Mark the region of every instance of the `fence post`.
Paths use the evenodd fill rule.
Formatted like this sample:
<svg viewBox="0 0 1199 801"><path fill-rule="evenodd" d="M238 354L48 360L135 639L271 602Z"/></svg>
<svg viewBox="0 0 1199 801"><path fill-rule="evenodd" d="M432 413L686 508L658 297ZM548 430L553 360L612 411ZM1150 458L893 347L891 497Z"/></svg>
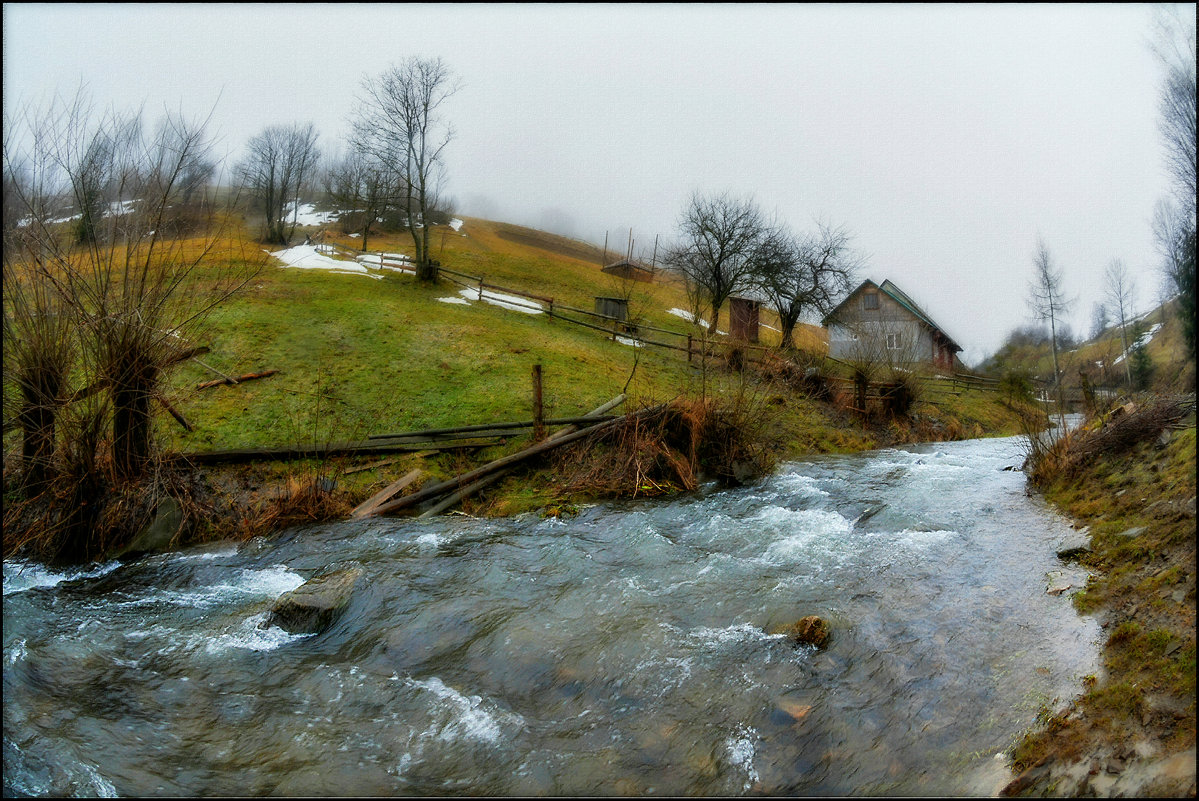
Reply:
<svg viewBox="0 0 1199 801"><path fill-rule="evenodd" d="M532 372L533 388L533 415L534 427L533 438L535 442L541 442L545 437L545 433L543 409L542 378L542 364L533 364Z"/></svg>
<svg viewBox="0 0 1199 801"><path fill-rule="evenodd" d="M478 295L478 300L480 301L482 300L483 292L484 276L480 276L479 280Z"/></svg>
<svg viewBox="0 0 1199 801"><path fill-rule="evenodd" d="M688 363L690 364L692 360L692 334L688 332L687 337L687 351Z"/></svg>

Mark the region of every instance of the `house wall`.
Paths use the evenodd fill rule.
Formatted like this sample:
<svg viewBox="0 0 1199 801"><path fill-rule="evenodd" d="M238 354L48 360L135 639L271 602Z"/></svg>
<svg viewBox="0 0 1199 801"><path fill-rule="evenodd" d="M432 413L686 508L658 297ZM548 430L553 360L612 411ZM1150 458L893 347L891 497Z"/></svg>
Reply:
<svg viewBox="0 0 1199 801"><path fill-rule="evenodd" d="M931 331L909 311L889 296L877 290L866 289L858 293L838 312L838 322L829 325L829 356L846 361L861 359L866 354L874 355L876 360L883 354L896 357L900 362L935 362L937 358ZM902 347L897 351L887 351L885 339L887 333L900 334ZM878 300L878 309L866 309L862 297L872 290ZM876 337L879 341L868 341ZM856 332L858 339L853 339Z"/></svg>

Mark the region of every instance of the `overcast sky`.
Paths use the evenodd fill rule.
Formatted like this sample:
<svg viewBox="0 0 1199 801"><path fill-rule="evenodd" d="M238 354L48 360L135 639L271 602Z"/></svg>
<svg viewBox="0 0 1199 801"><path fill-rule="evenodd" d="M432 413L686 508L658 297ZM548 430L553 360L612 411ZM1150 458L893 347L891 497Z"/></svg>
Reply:
<svg viewBox="0 0 1199 801"><path fill-rule="evenodd" d="M213 112L212 129L233 161L250 137L269 124L313 121L327 150L340 148L362 79L410 55L444 58L462 84L444 108L457 133L446 154L448 189L461 213L545 228L601 244L606 234L622 250L631 226L638 251L675 236L677 218L690 192L750 194L764 210L802 231L819 218L850 228L869 259L863 277L896 282L962 345L968 365L994 351L1013 327L1029 322L1025 297L1038 235L1065 272L1067 293L1078 296L1072 321L1076 333L1087 333L1109 260L1121 257L1137 279L1139 310L1157 303L1160 284L1150 222L1154 205L1169 189L1157 125L1162 68L1151 51L1154 8L1141 5L601 5L14 5L4 6L4 112L86 85L97 103L158 114L165 105L195 115ZM1194 25L1194 6L1182 6L1182 18Z"/></svg>

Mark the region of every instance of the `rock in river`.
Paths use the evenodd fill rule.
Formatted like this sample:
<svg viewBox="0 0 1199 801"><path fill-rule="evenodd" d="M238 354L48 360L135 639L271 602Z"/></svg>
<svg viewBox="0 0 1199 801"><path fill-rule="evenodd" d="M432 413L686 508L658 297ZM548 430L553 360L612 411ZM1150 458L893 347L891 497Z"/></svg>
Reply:
<svg viewBox="0 0 1199 801"><path fill-rule="evenodd" d="M816 615L809 615L792 624L783 627L773 632L784 634L797 644L803 644L812 645L818 648L826 647L831 637L831 631L826 621Z"/></svg>
<svg viewBox="0 0 1199 801"><path fill-rule="evenodd" d="M291 633L319 633L329 628L348 605L354 586L363 573L362 568L350 568L332 572L311 579L295 589L282 595L273 605L267 624L278 626Z"/></svg>

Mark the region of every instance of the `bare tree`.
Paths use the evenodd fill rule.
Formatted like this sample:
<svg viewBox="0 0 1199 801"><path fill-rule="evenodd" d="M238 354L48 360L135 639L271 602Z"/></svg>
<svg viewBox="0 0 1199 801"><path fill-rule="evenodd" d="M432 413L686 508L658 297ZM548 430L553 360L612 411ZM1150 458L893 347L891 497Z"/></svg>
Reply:
<svg viewBox="0 0 1199 801"><path fill-rule="evenodd" d="M1127 385L1131 387L1131 378L1127 329L1129 318L1132 312L1135 294L1135 285L1124 264L1120 259L1113 259L1105 270L1105 291L1107 301L1119 325L1124 366Z"/></svg>
<svg viewBox="0 0 1199 801"><path fill-rule="evenodd" d="M1057 391L1062 430L1065 430L1064 411L1064 398L1062 394L1061 375L1058 356L1058 321L1062 319L1073 304L1074 300L1065 298L1062 291L1063 274L1059 267L1055 269L1052 258L1044 241L1038 237L1037 248L1033 258L1034 268L1034 276L1028 287L1028 301L1038 319L1046 320L1050 327L1050 341L1054 374L1054 384Z"/></svg>
<svg viewBox="0 0 1199 801"><path fill-rule="evenodd" d="M244 188L250 192L258 209L264 216L264 242L287 246L294 231L301 192L310 178L319 158L319 151L316 146L318 134L311 122L305 125L269 126L250 140L247 146L247 154L236 170ZM287 213L289 204L292 204L291 214Z"/></svg>
<svg viewBox="0 0 1199 801"><path fill-rule="evenodd" d="M751 287L755 269L755 258L767 229L760 210L753 200L733 197L727 192L707 198L696 191L691 197L679 220L681 244L667 250L663 264L680 275L706 299L712 312L710 324L712 330L717 330L720 310L732 293Z"/></svg>
<svg viewBox="0 0 1199 801"><path fill-rule="evenodd" d="M42 321L57 320L68 327L79 356L76 373L68 381L86 395L107 389L111 396L112 463L120 478L138 478L151 454L153 433L152 400L161 397L162 374L187 350L186 339L206 313L246 281L262 259L247 253L224 268L208 269L209 254L222 238L219 230L196 242L167 237L163 225L181 199L188 165L206 160L210 147L205 131L207 121L192 121L171 113L149 133L143 127L141 113L94 115L82 91L73 102L56 101L43 113L30 109L19 119L6 122L6 130L18 129L14 139L29 145L5 146L5 166L20 164L33 179L17 185L22 207L31 211L14 232L6 232L4 255L5 312L20 324L20 305ZM98 187L108 205L94 208L86 237L64 235L66 222L53 216L64 195L73 198L81 220ZM54 393L48 388L40 390L47 404ZM37 340L26 339L24 346L38 348ZM24 332L13 330L13 340Z"/></svg>
<svg viewBox="0 0 1199 801"><path fill-rule="evenodd" d="M862 262L862 257L850 249L851 235L843 228L834 228L822 222L815 233L794 237L781 226L774 227L762 240L754 257L755 275L758 287L777 313L782 329L780 348L794 348L793 331L804 314L828 314L850 288L855 274Z"/></svg>
<svg viewBox="0 0 1199 801"><path fill-rule="evenodd" d="M1183 326L1184 339L1190 356L1194 357L1196 190L1197 179L1196 146L1197 119L1196 70L1196 30L1194 17L1180 18L1174 9L1164 6L1158 8L1156 39L1153 48L1165 70L1159 105L1159 129L1163 137L1167 170L1173 182L1174 204L1159 204L1154 221L1155 238L1164 256L1164 272L1167 284L1179 298L1178 312Z"/></svg>
<svg viewBox="0 0 1199 801"><path fill-rule="evenodd" d="M442 60L411 57L373 78L366 77L361 85L366 95L361 98L354 125L353 144L355 148L370 155L402 180L403 199L402 207L413 242L418 279L429 282L437 280L437 267L430 256L430 212L435 208L440 179L444 171L443 152L453 136L452 127L441 118L443 104L459 89L450 69Z"/></svg>
<svg viewBox="0 0 1199 801"><path fill-rule="evenodd" d="M342 210L342 217L358 221L357 230L361 237L361 250L366 252L372 227L377 220L383 218L387 211L402 201L404 197L402 181L383 164L369 154L354 147L348 154L332 163L324 175L324 186L328 195Z"/></svg>

